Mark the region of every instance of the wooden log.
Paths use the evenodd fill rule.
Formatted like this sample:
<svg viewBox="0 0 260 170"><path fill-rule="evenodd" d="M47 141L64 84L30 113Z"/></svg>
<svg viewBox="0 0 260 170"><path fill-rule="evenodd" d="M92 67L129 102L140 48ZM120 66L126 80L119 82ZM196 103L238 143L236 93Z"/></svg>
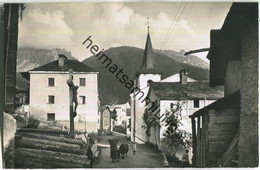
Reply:
<svg viewBox="0 0 260 170"><path fill-rule="evenodd" d="M218 110L210 110L209 112L209 116L223 116L227 115L225 116L230 115L239 115L239 109L237 108L227 108L229 109L224 109L220 110L216 111Z"/></svg>
<svg viewBox="0 0 260 170"><path fill-rule="evenodd" d="M53 167L49 162L52 162L50 161L43 161L45 160L37 161L40 159L37 159L29 157L17 155L15 156L14 167L16 168L20 168L18 169L24 168L22 169L33 168L45 168L43 169L49 168L53 168Z"/></svg>
<svg viewBox="0 0 260 170"><path fill-rule="evenodd" d="M185 54L185 56L188 55L195 53L203 52L208 51L210 51L210 48L201 48L203 49L192 50L188 52L185 52L184 56Z"/></svg>
<svg viewBox="0 0 260 170"><path fill-rule="evenodd" d="M82 140L68 138L64 137L48 136L36 134L24 132L20 132L22 133L18 133L23 137L28 137L37 139L41 139L45 140L54 141L66 143L70 144L83 145L84 143L84 141Z"/></svg>
<svg viewBox="0 0 260 170"><path fill-rule="evenodd" d="M214 131L209 133L210 136L226 135L234 136L236 132L235 130L228 130L224 131L225 130L221 131Z"/></svg>
<svg viewBox="0 0 260 170"><path fill-rule="evenodd" d="M227 134L218 134L212 135L213 134L209 135L209 141L224 141L222 140L231 141L233 139L233 135Z"/></svg>
<svg viewBox="0 0 260 170"><path fill-rule="evenodd" d="M30 140L16 140L15 143L15 147L18 148L29 148L34 149L47 150L61 152L68 153L81 154L85 154L86 150L87 149L81 149L73 148L65 146L58 144L52 144L40 143L32 142L32 140L31 141L29 137L28 139ZM55 143L57 143L56 141Z"/></svg>
<svg viewBox="0 0 260 170"><path fill-rule="evenodd" d="M89 165L90 160L89 162L87 155L82 155L67 153L51 151L34 149L24 148L16 148L15 151L15 155L24 156L32 158L34 158L51 161L55 161L63 163L72 163L84 165Z"/></svg>
<svg viewBox="0 0 260 170"><path fill-rule="evenodd" d="M51 161L35 158L24 156L16 155L15 159L15 163L14 164L15 168L39 168L43 169L50 168L82 168L85 167L81 164L69 163L63 162Z"/></svg>
<svg viewBox="0 0 260 170"><path fill-rule="evenodd" d="M210 142L209 145L209 151L212 152L219 152L224 153L225 149L228 147L229 143L224 141L219 141L217 142Z"/></svg>
<svg viewBox="0 0 260 170"><path fill-rule="evenodd" d="M80 149L80 145L70 144L65 143L61 142L53 141L38 139L30 138L26 137L22 137L21 141L22 140L23 142L21 143L25 143L25 142L29 144L35 144L50 145L54 147L64 147L72 149Z"/></svg>
<svg viewBox="0 0 260 170"><path fill-rule="evenodd" d="M210 122L213 123L238 123L239 121L239 115L222 115L220 116L210 116Z"/></svg>
<svg viewBox="0 0 260 170"><path fill-rule="evenodd" d="M236 133L238 130L238 124L236 123L217 123L219 124L215 123L210 123L209 126L209 132L213 132L226 131L233 131L233 129Z"/></svg>
<svg viewBox="0 0 260 170"><path fill-rule="evenodd" d="M25 128L19 128L18 127L17 132L21 132L36 133L40 133L49 134L53 134L68 135L69 133L69 131L56 130L52 129L41 129Z"/></svg>

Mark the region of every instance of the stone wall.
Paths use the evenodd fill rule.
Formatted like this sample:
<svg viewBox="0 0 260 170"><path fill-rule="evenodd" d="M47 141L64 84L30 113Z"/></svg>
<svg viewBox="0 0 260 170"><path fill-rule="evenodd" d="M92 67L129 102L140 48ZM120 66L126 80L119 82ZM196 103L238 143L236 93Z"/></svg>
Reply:
<svg viewBox="0 0 260 170"><path fill-rule="evenodd" d="M248 24L248 29L244 33L242 37L242 66L241 64L242 70L241 75L242 79L241 96L240 130L239 143L238 142L239 148L239 167L257 167L259 162L258 157L258 31L257 20L249 26Z"/></svg>

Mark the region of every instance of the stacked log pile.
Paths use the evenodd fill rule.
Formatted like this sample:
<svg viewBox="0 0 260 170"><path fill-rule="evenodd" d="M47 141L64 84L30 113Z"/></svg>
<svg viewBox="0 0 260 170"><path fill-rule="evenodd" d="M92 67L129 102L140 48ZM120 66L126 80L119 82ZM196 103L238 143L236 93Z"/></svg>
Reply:
<svg viewBox="0 0 260 170"><path fill-rule="evenodd" d="M64 137L56 136L57 132L54 132L55 136L49 136L43 135L39 133L35 133L35 130L29 131L18 130L15 141L15 168L85 168L89 167L89 161L86 155L86 149L87 147L83 140L73 139ZM47 134L48 130L43 133Z"/></svg>

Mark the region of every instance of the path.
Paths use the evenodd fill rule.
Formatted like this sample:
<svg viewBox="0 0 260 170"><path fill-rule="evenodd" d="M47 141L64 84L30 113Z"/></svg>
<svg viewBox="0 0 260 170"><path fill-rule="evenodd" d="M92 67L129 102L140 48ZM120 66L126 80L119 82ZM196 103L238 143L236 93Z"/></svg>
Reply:
<svg viewBox="0 0 260 170"><path fill-rule="evenodd" d="M107 139L113 137L111 136L102 136L102 140L97 144L102 147L101 155L100 155L98 163L93 167L96 168L159 168L161 167L162 159L162 155L159 153L155 151L149 146L145 144L137 144L137 150L136 155L133 155L132 148L129 148L128 157L124 159L120 159L120 162L114 163L112 163L112 161L110 157L110 147L108 142ZM124 136L116 134L115 136L119 138L120 139L119 144L122 143L129 143L130 141Z"/></svg>

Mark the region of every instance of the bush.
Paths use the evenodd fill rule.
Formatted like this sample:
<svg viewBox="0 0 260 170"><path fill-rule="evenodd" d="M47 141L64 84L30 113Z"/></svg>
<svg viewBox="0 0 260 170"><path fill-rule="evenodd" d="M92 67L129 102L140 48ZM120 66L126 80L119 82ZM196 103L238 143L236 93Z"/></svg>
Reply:
<svg viewBox="0 0 260 170"><path fill-rule="evenodd" d="M28 118L27 120L24 116L18 115L14 115L15 120L16 118L17 128L22 128L27 126L27 124Z"/></svg>
<svg viewBox="0 0 260 170"><path fill-rule="evenodd" d="M17 109L16 109L14 114L13 115L14 119L16 119L17 127L18 128L23 128L27 126L28 121L28 117L29 117L27 113L22 111L23 110Z"/></svg>
<svg viewBox="0 0 260 170"><path fill-rule="evenodd" d="M183 167L183 162L178 159L175 155L169 156L171 155L166 155L167 160L169 164L169 167Z"/></svg>
<svg viewBox="0 0 260 170"><path fill-rule="evenodd" d="M40 121L35 117L29 117L28 123L26 127L29 128L38 128L38 127L40 123Z"/></svg>

